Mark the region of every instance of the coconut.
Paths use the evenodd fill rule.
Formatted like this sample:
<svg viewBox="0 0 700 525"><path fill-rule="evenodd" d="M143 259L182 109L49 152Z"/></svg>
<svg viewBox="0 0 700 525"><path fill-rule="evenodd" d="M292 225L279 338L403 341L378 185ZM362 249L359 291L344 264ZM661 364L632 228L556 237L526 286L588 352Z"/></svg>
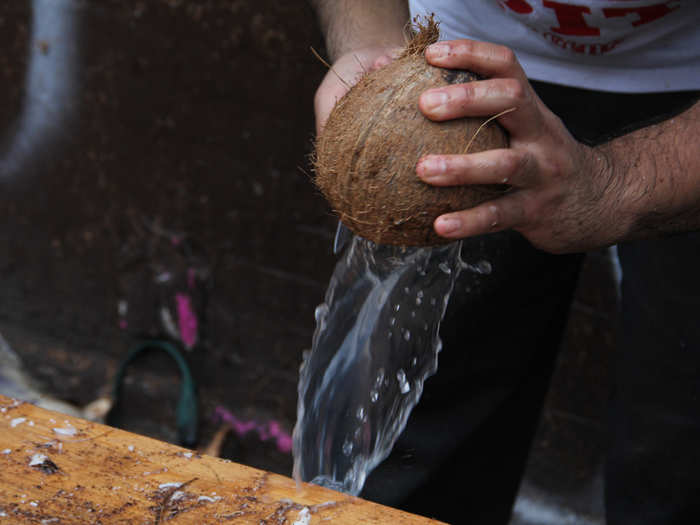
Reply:
<svg viewBox="0 0 700 525"><path fill-rule="evenodd" d="M469 208L502 194L505 186L493 185L438 187L425 184L415 173L416 163L424 154L461 154L508 147L507 133L494 121L482 118L464 118L437 123L426 118L418 109L418 98L426 89L477 80L477 75L467 71L450 70L431 66L424 58L424 49L439 38L438 25L430 18L424 24L417 21L418 31L399 58L383 68L367 74L337 102L316 142L314 159L315 183L343 223L358 235L379 244L408 245L433 245L451 242L433 232L433 221L441 214Z"/></svg>

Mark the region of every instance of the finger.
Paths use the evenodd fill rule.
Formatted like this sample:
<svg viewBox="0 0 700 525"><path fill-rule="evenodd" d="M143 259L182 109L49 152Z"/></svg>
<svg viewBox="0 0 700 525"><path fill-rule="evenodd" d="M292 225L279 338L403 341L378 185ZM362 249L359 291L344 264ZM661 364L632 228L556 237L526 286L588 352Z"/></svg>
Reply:
<svg viewBox="0 0 700 525"><path fill-rule="evenodd" d="M346 94L349 89L347 86L336 80L328 74L315 94L314 101L314 109L316 120L316 127L317 135L320 134L332 110L338 101Z"/></svg>
<svg viewBox="0 0 700 525"><path fill-rule="evenodd" d="M522 150L504 149L495 149L466 155L428 155L421 158L416 165L416 173L424 182L437 186L450 186L476 184L507 184L518 187L526 187L533 183L534 170L530 169L534 162L530 153Z"/></svg>
<svg viewBox="0 0 700 525"><path fill-rule="evenodd" d="M513 51L507 47L485 42L464 39L449 41L439 42L427 47L425 53L426 60L433 65L446 68L465 69L488 77L515 78L525 80L526 76Z"/></svg>
<svg viewBox="0 0 700 525"><path fill-rule="evenodd" d="M419 98L419 108L426 117L435 121L442 121L465 117L485 117L505 113L497 119L510 133L520 133L541 127L541 115L538 104L534 101L535 96L528 83L508 77L507 79L491 79L448 86L427 90Z"/></svg>
<svg viewBox="0 0 700 525"><path fill-rule="evenodd" d="M402 50L401 48L394 48L387 53L376 58L371 66L370 71L373 71L384 67L396 59L401 54Z"/></svg>
<svg viewBox="0 0 700 525"><path fill-rule="evenodd" d="M335 96L330 98L325 98L317 100L315 104L316 128L317 136L320 135L337 100L338 100Z"/></svg>
<svg viewBox="0 0 700 525"><path fill-rule="evenodd" d="M392 62L393 58L391 56L387 55L383 55L379 57L373 62L371 69L373 71L381 68L384 67Z"/></svg>
<svg viewBox="0 0 700 525"><path fill-rule="evenodd" d="M523 223L525 218L525 209L523 192L517 191L467 210L441 215L434 222L434 230L438 235L452 239L459 239L514 228Z"/></svg>

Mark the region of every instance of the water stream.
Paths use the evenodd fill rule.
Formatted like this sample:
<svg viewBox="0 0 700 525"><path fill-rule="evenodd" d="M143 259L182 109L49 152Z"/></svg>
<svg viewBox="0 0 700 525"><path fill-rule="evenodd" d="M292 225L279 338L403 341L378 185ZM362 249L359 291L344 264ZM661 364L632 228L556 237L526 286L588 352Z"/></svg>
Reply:
<svg viewBox="0 0 700 525"><path fill-rule="evenodd" d="M490 266L484 261L476 267L465 265L460 258L461 241L437 248L382 246L353 235L336 266L323 302L316 310L316 327L311 350L305 357L300 372L297 423L293 435L294 477L355 495L360 493L369 472L387 457L404 427L411 411L420 398L425 380L437 371L437 360L441 347L438 329L460 269L469 268L480 273L490 273Z"/></svg>

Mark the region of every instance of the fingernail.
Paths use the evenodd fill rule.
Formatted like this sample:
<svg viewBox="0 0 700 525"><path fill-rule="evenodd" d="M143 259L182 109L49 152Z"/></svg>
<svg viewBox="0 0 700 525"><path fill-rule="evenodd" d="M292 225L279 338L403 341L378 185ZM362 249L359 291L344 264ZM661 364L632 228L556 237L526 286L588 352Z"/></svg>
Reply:
<svg viewBox="0 0 700 525"><path fill-rule="evenodd" d="M424 107L428 110L432 110L436 109L445 104L448 100L448 96L445 92L441 91L426 91L422 96L422 100Z"/></svg>
<svg viewBox="0 0 700 525"><path fill-rule="evenodd" d="M446 170L446 161L440 157L434 157L425 157L419 161L417 168L418 173L424 178L428 179L434 177L444 174Z"/></svg>
<svg viewBox="0 0 700 525"><path fill-rule="evenodd" d="M461 223L458 219L451 217L439 217L437 220L437 225L439 228L439 233L443 235L453 233L460 229Z"/></svg>
<svg viewBox="0 0 700 525"><path fill-rule="evenodd" d="M426 53L429 58L435 59L439 59L446 58L449 54L449 45L442 43L438 43L430 45L426 49Z"/></svg>

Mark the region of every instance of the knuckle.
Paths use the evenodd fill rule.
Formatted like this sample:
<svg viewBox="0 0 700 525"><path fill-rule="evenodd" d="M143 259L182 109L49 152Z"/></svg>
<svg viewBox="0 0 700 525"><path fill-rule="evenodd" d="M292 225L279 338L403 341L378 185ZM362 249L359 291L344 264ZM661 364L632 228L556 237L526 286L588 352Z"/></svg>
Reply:
<svg viewBox="0 0 700 525"><path fill-rule="evenodd" d="M381 68L386 66L387 65L391 62L391 57L388 55L383 55L378 57L374 60L370 69L373 70L381 69Z"/></svg>
<svg viewBox="0 0 700 525"><path fill-rule="evenodd" d="M492 229L496 228L500 226L502 222L502 213L499 206L495 204L489 204L486 209L486 213L484 218L486 223L487 227Z"/></svg>
<svg viewBox="0 0 700 525"><path fill-rule="evenodd" d="M533 156L528 152L519 155L518 162L516 169L518 174L523 181L524 184L531 185L536 181L536 175L537 165Z"/></svg>
<svg viewBox="0 0 700 525"><path fill-rule="evenodd" d="M512 66L518 63L516 55L512 49L508 47L504 46L497 46L496 50L498 59L506 66Z"/></svg>
<svg viewBox="0 0 700 525"><path fill-rule="evenodd" d="M507 96L517 105L521 105L529 100L529 91L522 81L510 78L504 80L504 89Z"/></svg>
<svg viewBox="0 0 700 525"><path fill-rule="evenodd" d="M523 155L520 153L510 149L504 151L500 158L503 166L504 174L509 175L517 173L521 171L524 164Z"/></svg>
<svg viewBox="0 0 700 525"><path fill-rule="evenodd" d="M459 55L473 55L475 52L475 42L471 40L465 39L454 41L450 48L450 54Z"/></svg>
<svg viewBox="0 0 700 525"><path fill-rule="evenodd" d="M475 84L477 83L471 82L470 82L456 86L459 94L459 98L465 101L470 101L474 100L477 96L475 89Z"/></svg>

